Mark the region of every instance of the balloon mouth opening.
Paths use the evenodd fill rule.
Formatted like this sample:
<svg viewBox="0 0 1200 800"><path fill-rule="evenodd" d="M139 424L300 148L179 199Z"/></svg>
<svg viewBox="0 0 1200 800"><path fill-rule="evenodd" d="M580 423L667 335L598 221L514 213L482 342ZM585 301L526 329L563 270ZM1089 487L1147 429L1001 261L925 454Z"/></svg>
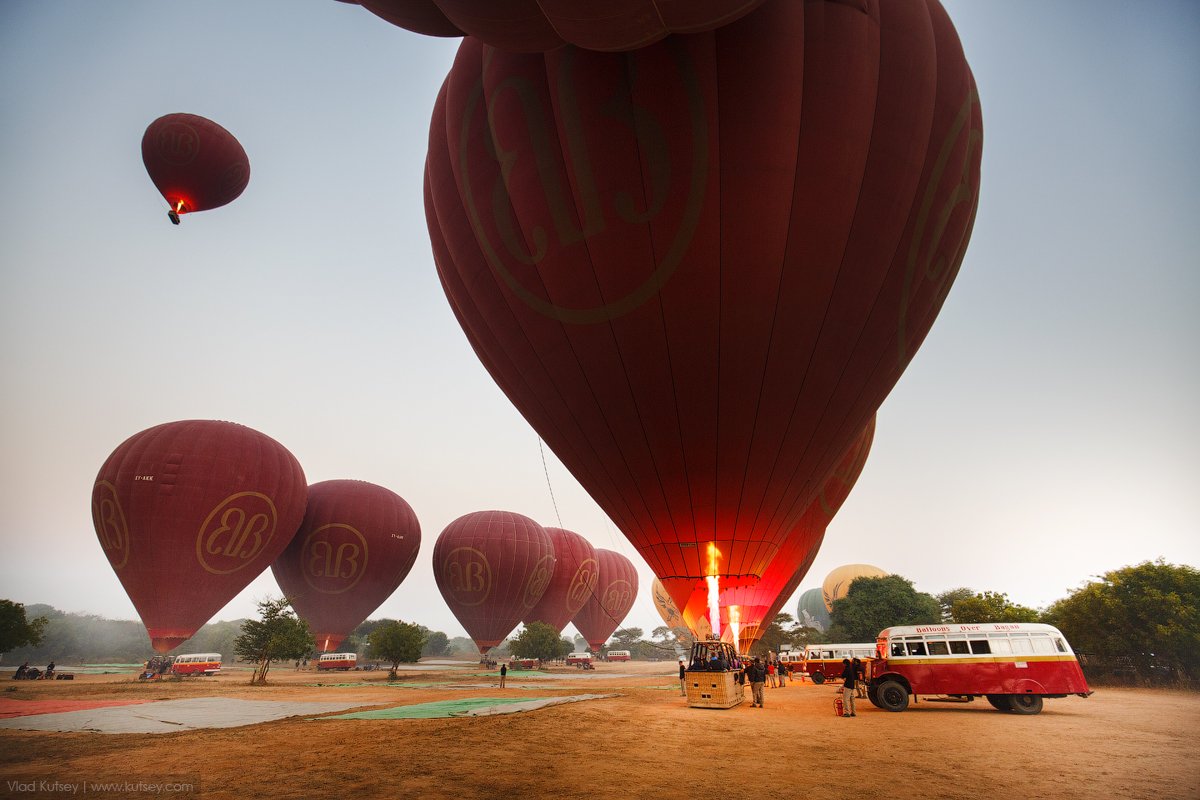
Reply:
<svg viewBox="0 0 1200 800"><path fill-rule="evenodd" d="M318 633L313 637L320 647L322 653L330 653L335 652L345 638L344 635Z"/></svg>
<svg viewBox="0 0 1200 800"><path fill-rule="evenodd" d="M151 638L153 649L160 654L165 654L181 645L191 637L187 636L156 636L152 635Z"/></svg>

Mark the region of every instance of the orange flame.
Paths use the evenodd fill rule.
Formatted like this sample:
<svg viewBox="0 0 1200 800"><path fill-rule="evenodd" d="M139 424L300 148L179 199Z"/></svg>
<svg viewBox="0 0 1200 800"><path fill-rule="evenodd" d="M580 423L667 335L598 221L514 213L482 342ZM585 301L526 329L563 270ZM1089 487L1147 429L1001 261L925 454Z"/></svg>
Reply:
<svg viewBox="0 0 1200 800"><path fill-rule="evenodd" d="M708 587L708 600L709 614L713 635L718 638L721 636L720 624L719 562L720 552L716 547L715 542L710 542L708 546L708 555L709 565L706 580Z"/></svg>
<svg viewBox="0 0 1200 800"><path fill-rule="evenodd" d="M740 608L737 606L729 606L729 620L732 633L734 649L740 654Z"/></svg>

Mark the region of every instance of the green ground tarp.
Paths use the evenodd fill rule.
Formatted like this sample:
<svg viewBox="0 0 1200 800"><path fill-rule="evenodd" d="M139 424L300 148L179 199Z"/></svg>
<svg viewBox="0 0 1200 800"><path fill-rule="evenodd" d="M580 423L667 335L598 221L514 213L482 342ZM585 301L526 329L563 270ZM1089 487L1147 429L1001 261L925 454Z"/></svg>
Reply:
<svg viewBox="0 0 1200 800"><path fill-rule="evenodd" d="M617 694L587 694L533 699L509 698L474 698L434 702L323 717L320 719L428 719L454 717L483 716L523 712L560 704L615 697Z"/></svg>

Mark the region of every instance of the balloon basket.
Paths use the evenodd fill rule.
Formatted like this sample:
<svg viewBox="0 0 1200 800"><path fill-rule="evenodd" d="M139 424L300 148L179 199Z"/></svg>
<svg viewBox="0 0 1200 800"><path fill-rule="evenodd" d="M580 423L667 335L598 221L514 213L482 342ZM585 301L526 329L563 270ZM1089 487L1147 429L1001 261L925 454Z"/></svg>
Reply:
<svg viewBox="0 0 1200 800"><path fill-rule="evenodd" d="M720 672L697 670L685 671L686 694L689 707L726 709L734 707L744 702L745 686L739 682L740 671L728 671Z"/></svg>

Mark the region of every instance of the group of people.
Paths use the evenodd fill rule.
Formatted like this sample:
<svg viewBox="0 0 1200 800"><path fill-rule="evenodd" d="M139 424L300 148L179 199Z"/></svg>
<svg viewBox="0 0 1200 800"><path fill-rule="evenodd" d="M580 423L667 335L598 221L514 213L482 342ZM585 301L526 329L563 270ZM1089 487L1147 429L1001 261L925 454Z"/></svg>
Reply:
<svg viewBox="0 0 1200 800"><path fill-rule="evenodd" d="M13 680L46 680L54 678L56 664L52 660L47 666L44 672L35 667L30 667L28 662L24 662L16 671L13 676Z"/></svg>

